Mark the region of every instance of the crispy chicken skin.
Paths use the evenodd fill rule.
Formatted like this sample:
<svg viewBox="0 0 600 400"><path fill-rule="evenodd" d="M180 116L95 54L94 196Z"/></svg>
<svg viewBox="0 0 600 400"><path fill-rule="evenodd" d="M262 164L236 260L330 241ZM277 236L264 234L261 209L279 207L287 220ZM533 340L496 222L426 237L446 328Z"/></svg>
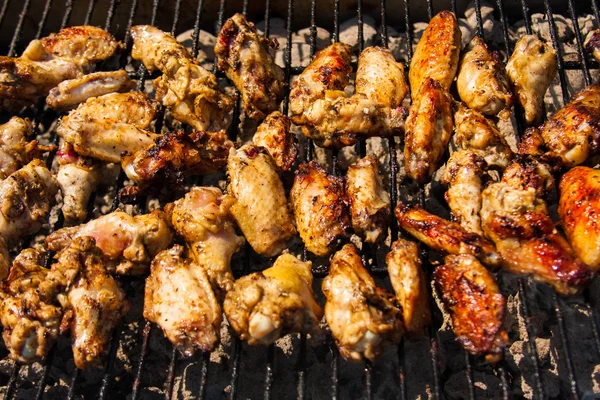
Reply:
<svg viewBox="0 0 600 400"><path fill-rule="evenodd" d="M276 64L273 56L270 51L278 49L278 43L276 39L260 37L253 23L247 21L245 17L238 13L227 20L221 29L214 50L218 60L218 68L232 81L241 94L246 114L252 119L261 120L273 111L277 110L284 95L285 86L283 69Z"/></svg>
<svg viewBox="0 0 600 400"><path fill-rule="evenodd" d="M107 258L115 263L114 270L117 274L136 275L147 273L151 260L160 252L168 247L172 239L172 233L166 215L161 211L155 210L148 214L144 214L133 217L123 211L116 211L93 220L79 226L63 228L48 235L45 241L46 247L52 251L59 251L68 247L78 237L91 237L95 239L96 246L102 251Z"/></svg>
<svg viewBox="0 0 600 400"><path fill-rule="evenodd" d="M438 167L443 155L446 150L452 134L453 125L452 110L453 100L451 96L437 81L427 78L422 84L418 95L413 97L413 102L410 108L409 115L406 121L406 128L404 154L408 176L420 183L429 180Z"/></svg>
<svg viewBox="0 0 600 400"><path fill-rule="evenodd" d="M283 115L278 111L274 111L259 125L253 137L253 143L257 146L261 146L265 148L273 158L280 171L286 171L290 170L296 159L298 153L298 149L295 143L295 135L290 130L291 121L288 117Z"/></svg>
<svg viewBox="0 0 600 400"><path fill-rule="evenodd" d="M503 356L503 351L508 342L508 336L503 327L504 317L506 310L506 300L501 293L494 277L474 256L465 255L450 255L445 258L445 264L437 268L434 272L434 280L436 288L441 294L442 299L452 318L452 326L458 342L471 354L484 355L487 361L494 363L500 361Z"/></svg>
<svg viewBox="0 0 600 400"><path fill-rule="evenodd" d="M385 107L396 108L402 105L402 102L408 93L409 89L405 79L403 64L396 61L391 51L385 48L373 46L366 49L359 55L358 68L356 74L356 93L364 95L368 99L373 101Z"/></svg>
<svg viewBox="0 0 600 400"><path fill-rule="evenodd" d="M0 235L4 240L7 246L12 247L23 237L38 232L45 221L55 200L55 196L58 191L58 184L42 160L36 159L25 166L13 173L6 179L0 183Z"/></svg>
<svg viewBox="0 0 600 400"><path fill-rule="evenodd" d="M420 90L421 85L429 79L437 80L443 89L448 90L453 81L457 71L462 37L455 15L449 11L442 11L431 19L428 26L425 30L416 48L410 64L409 75L409 81L413 98L417 95Z"/></svg>
<svg viewBox="0 0 600 400"><path fill-rule="evenodd" d="M386 238L389 224L391 211L390 208L391 204L389 195L386 190L379 172L379 164L375 156L371 155L357 161L357 162L349 167L346 176L346 191L349 202L349 206L352 224L355 233L364 237L366 243L376 243L382 241Z"/></svg>
<svg viewBox="0 0 600 400"><path fill-rule="evenodd" d="M67 225L74 225L82 222L87 218L88 212L88 204L90 199L101 179L101 167L91 160L86 160L82 159L81 162L64 164L60 166L56 176L56 179L61 189L63 200L62 212Z"/></svg>
<svg viewBox="0 0 600 400"><path fill-rule="evenodd" d="M157 324L163 331L165 335L179 350L186 357L192 357L196 350L211 352L219 341L219 331L221 324L221 308L211 286L205 269L185 256L183 247L175 244L173 247L158 254L152 262L150 275L146 280L143 316L148 320Z"/></svg>
<svg viewBox="0 0 600 400"><path fill-rule="evenodd" d="M349 238L350 219L348 211L347 198L344 188L344 182L342 178L329 175L323 167L314 160L306 164L301 164L296 172L294 183L290 192L290 200L295 215L296 227L307 249L318 256L327 256L338 247L339 243Z"/></svg>
<svg viewBox="0 0 600 400"><path fill-rule="evenodd" d="M414 242L403 239L399 239L392 243L390 251L386 256L387 268L391 283L402 311L402 318L406 332L407 337L417 337L421 335L423 331L431 322L431 312L429 303L428 284L421 263L418 247Z"/></svg>
<svg viewBox="0 0 600 400"><path fill-rule="evenodd" d="M458 70L457 81L457 87L460 98L470 108L488 116L495 116L505 109L508 114L513 103L513 94L507 78L504 65L501 60L499 53L490 50L483 39L476 35L472 40L466 53L462 56Z"/></svg>
<svg viewBox="0 0 600 400"><path fill-rule="evenodd" d="M175 230L185 241L195 262L206 270L208 277L217 297L221 299L225 293L233 288L234 280L230 267L231 256L241 248L244 243L244 238L236 235L233 220L229 213L233 200L230 196L224 196L220 189L213 187L193 187L183 198L165 206L165 211Z"/></svg>
<svg viewBox="0 0 600 400"><path fill-rule="evenodd" d="M506 70L509 80L512 84L516 100L524 110L526 123L530 125L537 124L541 121L542 113L542 108L544 96L557 71L556 51L548 44L543 42L535 35L525 35L519 39L506 66Z"/></svg>
<svg viewBox="0 0 600 400"><path fill-rule="evenodd" d="M596 29L589 32L585 40L584 46L587 51L592 54L595 59L600 62L600 29Z"/></svg>
<svg viewBox="0 0 600 400"><path fill-rule="evenodd" d="M600 211L600 170L580 166L572 169L563 175L559 186L560 192L558 212L564 231L573 249L579 258L595 271L600 270L600 225L598 218Z"/></svg>
<svg viewBox="0 0 600 400"><path fill-rule="evenodd" d="M494 245L480 235L466 230L457 223L449 221L430 213L418 206L408 206L400 202L395 210L396 217L398 221L399 226L417 239L433 249L448 254L470 254L476 257L484 263L489 266L495 267L500 265L502 261L500 254L496 250Z"/></svg>
<svg viewBox="0 0 600 400"><path fill-rule="evenodd" d="M273 257L279 254L288 247L288 243L296 234L293 217L288 205L282 181L278 174L274 160L264 148L249 144L237 150L232 149L228 158L227 172L229 179L228 193L234 198L230 211L248 242L258 254Z"/></svg>
<svg viewBox="0 0 600 400"><path fill-rule="evenodd" d="M283 254L276 259L272 267L242 277L235 282L233 289L226 295L223 306L228 320L232 328L240 337L251 345L268 345L273 343L279 338L290 333L307 333L314 337L323 335L319 324L324 312L321 307L316 301L312 288L313 278L311 268L311 262L303 262L291 254Z"/></svg>
<svg viewBox="0 0 600 400"><path fill-rule="evenodd" d="M105 71L87 74L81 77L63 81L51 90L46 99L46 103L50 108L63 110L71 108L83 102L92 97L96 97L115 92L126 92L135 88L137 83L129 78L127 71L123 70Z"/></svg>
<svg viewBox="0 0 600 400"><path fill-rule="evenodd" d="M404 330L401 318L401 310L396 303L394 296L377 287L373 279L362 263L361 258L353 244L346 244L342 249L335 253L330 262L330 268L328 276L323 280L322 289L326 297L325 316L341 355L347 360L357 362L365 360L375 361L383 352L385 347L399 342Z"/></svg>

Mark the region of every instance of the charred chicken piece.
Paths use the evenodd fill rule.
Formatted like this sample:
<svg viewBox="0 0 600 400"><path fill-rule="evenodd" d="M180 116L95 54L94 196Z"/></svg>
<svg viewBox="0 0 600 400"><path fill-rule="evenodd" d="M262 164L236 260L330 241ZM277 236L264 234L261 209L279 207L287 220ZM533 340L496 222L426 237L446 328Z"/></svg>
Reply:
<svg viewBox="0 0 600 400"><path fill-rule="evenodd" d="M257 146L261 146L265 148L273 158L279 170L284 171L289 171L296 159L298 151L295 141L294 135L290 130L290 119L286 116L282 115L278 110L269 114L266 118L258 127L253 137L253 143Z"/></svg>
<svg viewBox="0 0 600 400"><path fill-rule="evenodd" d="M307 333L314 337L323 335L318 324L324 314L321 307L316 301L312 288L313 277L311 270L312 262L303 262L291 254L281 254L270 268L244 276L236 281L232 290L227 293L224 302L224 310L228 320L234 330L240 337L251 345L268 345L273 343L279 338L290 333Z"/></svg>
<svg viewBox="0 0 600 400"><path fill-rule="evenodd" d="M600 62L600 29L596 29L589 32L587 37L586 37L584 45L586 50L593 55L594 59Z"/></svg>
<svg viewBox="0 0 600 400"><path fill-rule="evenodd" d="M400 202L394 211L400 227L409 233L417 239L433 249L448 254L470 254L476 257L485 264L489 266L496 267L500 265L502 261L500 254L496 250L493 244L481 236L473 232L469 232L463 228L457 223L449 221L430 213L419 206L408 206Z"/></svg>
<svg viewBox="0 0 600 400"><path fill-rule="evenodd" d="M185 257L183 247L175 244L173 247L158 254L152 263L150 275L146 280L144 303L144 318L159 325L166 336L179 350L186 357L190 357L198 350L211 352L219 341L219 331L221 324L221 308L213 291L205 269L193 261Z"/></svg>
<svg viewBox="0 0 600 400"><path fill-rule="evenodd" d="M400 342L404 329L400 317L402 312L395 302L394 296L377 287L374 280L362 264L361 258L352 244L347 244L331 258L329 274L323 281L322 289L326 297L325 316L341 355L347 360L357 362L365 359L373 361L381 355L385 347Z"/></svg>
<svg viewBox="0 0 600 400"><path fill-rule="evenodd" d="M418 247L415 243L404 239L399 239L392 243L391 250L386 256L387 268L391 283L402 311L402 318L406 332L408 338L420 336L424 330L431 322L431 312L429 303L428 286L424 272L422 268Z"/></svg>
<svg viewBox="0 0 600 400"><path fill-rule="evenodd" d="M376 243L382 241L386 238L390 219L390 198L385 188L379 173L379 164L376 157L371 155L357 161L357 162L349 167L346 176L346 191L349 202L349 206L352 224L355 233L364 237L366 243Z"/></svg>
<svg viewBox="0 0 600 400"><path fill-rule="evenodd" d="M220 32L214 49L218 62L218 69L223 71L241 93L245 112L251 119L262 120L270 113L277 110L284 95L285 86L283 69L276 64L273 56L270 51L278 49L278 43L276 39L260 37L253 23L247 21L243 15L237 13L225 22Z"/></svg>
<svg viewBox="0 0 600 400"><path fill-rule="evenodd" d="M230 211L247 240L257 253L270 257L274 257L286 249L291 238L296 235L293 217L289 209L282 181L278 174L274 160L264 148L249 144L242 147L236 151L232 149L229 156L227 170L229 181L228 192L234 199Z"/></svg>
<svg viewBox="0 0 600 400"><path fill-rule="evenodd" d="M513 90L516 96L516 100L524 110L526 123L530 125L537 124L541 121L542 113L542 108L544 96L557 71L556 51L550 45L543 42L535 35L524 35L516 44L512 54L507 63L506 70L509 80L513 86Z"/></svg>
<svg viewBox="0 0 600 400"><path fill-rule="evenodd" d="M343 179L329 175L323 167L314 160L306 164L301 164L297 170L292 188L290 192L290 199L294 212L297 229L307 249L318 256L327 256L338 247L339 243L345 240L349 237L350 220Z"/></svg>
<svg viewBox="0 0 600 400"><path fill-rule="evenodd" d="M366 49L360 54L356 76L356 93L362 95L380 105L394 109L400 107L409 90L408 86L405 79L403 64L396 61L391 51L385 48L374 46Z"/></svg>
<svg viewBox="0 0 600 400"><path fill-rule="evenodd" d="M436 287L441 294L442 299L452 318L452 326L458 341L468 353L479 355L485 355L486 361L494 363L500 361L503 356L503 351L508 342L508 336L503 327L504 317L506 310L506 300L501 293L494 277L487 269L483 267L475 257L465 254L447 256L444 264L434 270L434 280Z"/></svg>

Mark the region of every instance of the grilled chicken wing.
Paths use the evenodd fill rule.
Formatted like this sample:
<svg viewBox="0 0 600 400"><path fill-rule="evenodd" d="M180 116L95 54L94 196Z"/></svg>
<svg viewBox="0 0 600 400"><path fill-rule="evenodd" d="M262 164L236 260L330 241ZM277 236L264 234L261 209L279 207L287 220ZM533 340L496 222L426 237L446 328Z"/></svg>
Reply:
<svg viewBox="0 0 600 400"><path fill-rule="evenodd" d="M60 83L50 91L46 99L46 104L53 109L69 109L85 101L90 98L116 92L126 92L135 88L137 83L129 78L127 71L123 70L116 71L107 71L91 73L78 78L66 80Z"/></svg>
<svg viewBox="0 0 600 400"><path fill-rule="evenodd" d="M543 42L535 35L525 35L516 44L512 54L507 63L506 70L509 80L513 86L513 89L516 96L516 101L524 108L526 122L530 125L539 123L542 116L542 108L544 96L557 71L556 51L549 45Z"/></svg>
<svg viewBox="0 0 600 400"><path fill-rule="evenodd" d="M264 148L249 144L242 147L236 151L232 149L229 156L227 170L230 182L228 188L228 192L234 199L230 211L247 240L257 253L270 257L280 254L287 246L289 241L296 233L293 217L289 209L282 181L278 174L274 160Z"/></svg>
<svg viewBox="0 0 600 400"><path fill-rule="evenodd" d="M391 51L381 47L369 47L360 54L356 76L356 93L364 95L368 99L373 101L385 107L394 108L400 107L409 90L404 75L404 67L402 63L396 61Z"/></svg>
<svg viewBox="0 0 600 400"><path fill-rule="evenodd" d="M81 158L81 162L62 164L59 168L56 179L61 189L63 200L62 212L66 223L69 225L80 223L87 218L89 201L101 179L101 168L92 160Z"/></svg>
<svg viewBox="0 0 600 400"><path fill-rule="evenodd" d="M266 118L258 127L253 137L253 143L257 146L261 146L265 148L273 158L280 171L288 171L292 166L298 154L298 150L294 139L294 135L290 130L290 119L286 116L282 115L278 110L269 114Z"/></svg>
<svg viewBox="0 0 600 400"><path fill-rule="evenodd" d="M502 358L504 349L508 341L508 335L502 327L506 310L506 301L499 288L493 275L481 265L477 259L470 255L451 255L446 257L445 264L437 268L434 272L434 279L436 287L441 293L442 299L452 318L452 326L458 341L469 353L485 355L487 362L499 362Z"/></svg>
<svg viewBox="0 0 600 400"><path fill-rule="evenodd" d="M3 281L9 274L10 269L11 265L11 259L4 239L0 235L0 281Z"/></svg>
<svg viewBox="0 0 600 400"><path fill-rule="evenodd" d="M40 159L36 159L12 174L6 179L0 183L0 235L9 247L14 246L20 238L38 232L42 226L55 200L55 196L58 191L58 185L51 173Z"/></svg>
<svg viewBox="0 0 600 400"><path fill-rule="evenodd" d="M423 331L431 322L431 312L429 304L428 286L424 272L422 268L418 247L414 242L402 239L398 239L397 241L393 242L390 251L386 256L387 268L391 283L402 311L402 318L407 336L412 337L418 337Z"/></svg>
<svg viewBox="0 0 600 400"><path fill-rule="evenodd" d="M438 81L442 88L448 90L453 81L457 71L462 37L455 15L449 11L442 11L431 19L416 48L410 64L409 75L409 81L413 98L417 96L422 84L431 79Z"/></svg>
<svg viewBox="0 0 600 400"><path fill-rule="evenodd" d="M600 226L598 222L598 216L600 212L600 170L584 167L576 167L564 174L559 184L560 194L558 212L565 233L572 247L579 258L595 271L600 270Z"/></svg>
<svg viewBox="0 0 600 400"><path fill-rule="evenodd" d="M166 249L171 242L172 233L165 215L162 211L155 210L150 213L133 217L122 211L116 211L93 220L85 224L73 227L63 228L47 236L45 244L50 251L59 251L68 247L72 241L79 237L91 237L95 239L96 245L104 254L110 260L118 264L114 267L116 274L137 275L146 273L152 259L161 251Z"/></svg>
<svg viewBox="0 0 600 400"><path fill-rule="evenodd" d="M232 205L232 197L224 196L220 189L213 187L193 187L184 197L166 206L165 209L174 228L185 240L191 252L193 260L206 270L208 277L217 297L221 298L225 293L233 288L234 279L230 267L231 256L244 244L244 238L236 235L233 221L230 215L230 209Z"/></svg>
<svg viewBox="0 0 600 400"><path fill-rule="evenodd" d="M404 330L400 317L401 311L392 295L377 287L374 280L362 264L361 258L352 244L347 244L331 258L329 274L323 281L322 290L326 297L325 316L341 355L346 359L351 361L374 360L381 355L385 347L399 342Z"/></svg>
<svg viewBox="0 0 600 400"><path fill-rule="evenodd" d="M379 165L376 157L371 155L359 160L354 164L349 167L346 176L346 191L349 202L349 206L352 224L354 231L365 238L365 242L374 243L380 242L386 238L390 219L390 198L383 184L382 179L379 173Z"/></svg>
<svg viewBox="0 0 600 400"><path fill-rule="evenodd" d="M592 54L596 61L600 61L600 29L596 29L589 32L584 44L585 48L588 52Z"/></svg>
<svg viewBox="0 0 600 400"><path fill-rule="evenodd" d="M212 351L215 347L219 340L219 331L221 324L221 308L211 286L205 269L196 263L184 257L184 247L175 244L171 249L160 252L152 262L150 275L146 280L144 303L144 317L160 326L166 336L179 350L184 356L189 357L193 355L196 349L203 351Z"/></svg>
<svg viewBox="0 0 600 400"><path fill-rule="evenodd" d="M321 329L318 324L324 314L321 307L316 301L312 288L313 277L311 270L311 262L303 262L289 254L283 254L278 257L273 266L261 272L256 272L238 279L235 283L233 289L226 295L223 307L228 320L234 331L251 345L269 345L279 338L290 333L306 333L315 336L321 336Z"/></svg>
<svg viewBox="0 0 600 400"><path fill-rule="evenodd" d="M495 116L505 109L508 113L513 103L513 95L506 75L505 68L498 53L490 50L481 37L475 36L470 43L469 48L460 61L457 78L457 87L460 98L470 108L488 116Z"/></svg>
<svg viewBox="0 0 600 400"><path fill-rule="evenodd" d="M273 56L270 51L278 49L278 43L276 39L260 37L253 23L247 21L243 15L236 14L225 22L220 32L214 49L218 62L218 69L223 71L241 93L245 112L251 119L262 120L273 111L277 110L284 95L285 86L283 69L276 64Z"/></svg>
<svg viewBox="0 0 600 400"><path fill-rule="evenodd" d="M306 164L301 164L296 172L294 183L290 192L290 199L294 212L297 229L307 249L318 256L327 256L338 247L339 243L349 237L350 219L348 212L347 199L344 189L344 183L342 179L327 174L326 170L314 160Z"/></svg>
<svg viewBox="0 0 600 400"><path fill-rule="evenodd" d="M425 244L435 250L450 254L470 254L475 256L485 264L489 266L499 266L502 261L500 254L497 252L493 244L481 236L475 233L467 231L457 223L449 221L430 213L418 206L409 206L399 203L395 210L396 217L400 227Z"/></svg>
<svg viewBox="0 0 600 400"><path fill-rule="evenodd" d="M428 78L422 83L418 96L414 97L406 123L406 128L404 154L407 173L410 177L420 183L426 182L438 168L443 155L446 150L451 137L453 128L452 109L453 100L449 93L436 81Z"/></svg>

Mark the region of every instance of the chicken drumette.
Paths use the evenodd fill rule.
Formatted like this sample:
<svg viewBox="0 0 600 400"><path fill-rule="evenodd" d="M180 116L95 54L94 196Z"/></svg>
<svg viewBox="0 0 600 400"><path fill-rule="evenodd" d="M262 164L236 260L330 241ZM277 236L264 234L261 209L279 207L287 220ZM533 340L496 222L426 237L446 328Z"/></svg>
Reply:
<svg viewBox="0 0 600 400"><path fill-rule="evenodd" d="M286 116L282 115L278 110L269 115L258 127L253 137L253 143L257 146L261 146L265 148L273 158L280 171L287 171L291 168L297 157L298 151L295 141L295 135L290 130L291 120Z"/></svg>

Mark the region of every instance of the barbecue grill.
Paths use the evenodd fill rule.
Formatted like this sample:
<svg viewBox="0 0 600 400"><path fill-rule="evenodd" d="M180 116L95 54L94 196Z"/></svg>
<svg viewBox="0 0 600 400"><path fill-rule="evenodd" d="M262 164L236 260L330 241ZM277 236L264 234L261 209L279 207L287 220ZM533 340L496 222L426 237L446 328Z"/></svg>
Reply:
<svg viewBox="0 0 600 400"><path fill-rule="evenodd" d="M512 347L505 350L505 359L494 366L466 353L453 339L444 315L432 299L434 322L423 339L414 343L402 341L396 349L388 349L383 359L373 364L351 365L342 360L331 338L314 348L304 335L289 337L281 343L264 348L251 347L235 338L228 339L220 354L200 354L189 360L182 359L156 326L144 320L138 302L122 326L113 335L109 356L102 371L82 371L74 367L68 339L61 339L42 365L20 366L7 359L7 351L0 347L0 382L5 398L132 398L278 398L436 398L592 398L600 394L600 339L597 311L598 303L598 282L579 296L563 299L529 279L513 277L500 273L500 284L509 301L508 317ZM160 9L171 12L171 26L158 26L175 34L193 28L192 51L195 57L199 52L200 27L213 27L216 35L224 20L236 12L248 13L248 0L244 0L239 9L228 8L225 0L220 0L217 16L209 13L214 2L199 0L191 11L184 6L186 2L152 0L150 17L146 20L139 19L140 10L151 1L113 0L97 6L97 1L18 1L4 0L0 10L0 27L16 25L11 39L1 54L17 55L30 40L49 34L49 16L60 15L60 27L90 23L118 33L128 48L119 58L119 65L104 65L99 68L127 67L141 91L150 77L143 65L132 64L128 56L131 43L129 28L136 24L157 24ZM577 60L564 60L551 0L545 0L534 10L545 14L553 46L557 50L561 106L574 91L567 70L579 71L586 85L592 83L591 70L599 67L584 51L578 13L590 13L600 22L599 0L582 1L568 0L565 17L572 22L578 53ZM333 0L334 10L317 11L318 0L310 1L310 21L294 21L295 0L287 0L287 14L277 16L286 20L287 46L283 49L287 82L302 71L302 67L292 67L292 26L310 27L310 55L317 52L317 12L331 14L332 39L338 41L340 34L340 0ZM407 43L413 43L415 17L410 15L416 0L381 0L377 9L368 12L377 17L380 28L376 42L385 47L388 43L387 26L391 12L405 21L403 26L393 26L406 37ZM526 0L520 0L518 8L505 6L505 0L496 0L494 15L500 23L503 42L500 48L506 58L514 44L509 35L509 22L524 18L526 33L532 33L531 11ZM392 206L402 197L408 184L401 177L400 140L389 139L389 177ZM60 115L40 104L24 112L33 120L36 134L55 140L54 122ZM381 249L363 245L364 260L379 281L384 283L386 271ZM250 272L255 262L264 262L247 245L234 260L232 267L238 276ZM358 51L364 48L363 18L366 14L363 0L352 0L356 6ZM438 195L435 188L417 187L416 198L427 209ZM143 296L143 279L123 279L129 297ZM427 18L447 7L459 16L456 0L447 5L427 0ZM120 206L116 192L125 184L121 174L104 211L109 212ZM481 0L474 0L478 35L485 36ZM264 34L269 35L272 13L271 0L264 0ZM317 286L327 272L327 263L314 262ZM340 174L340 154L329 152L331 172ZM314 145L302 142L304 161L316 157ZM236 138L240 112L237 104L229 134ZM423 248L423 259L430 275L435 256ZM37 22L37 32L25 33L25 21L33 17ZM182 14L194 13L192 26L182 26ZM60 212L57 220L50 222L50 232L63 226ZM362 156L368 152L364 141L355 151ZM399 235L397 226L392 222L391 236L394 241ZM136 204L136 212L144 211L147 198ZM412 47L408 46L404 62L410 63ZM524 130L521 115L516 115L519 132ZM161 112L155 129L161 130L164 116ZM288 109L287 96L282 105L284 114ZM76 8L86 11L79 14L72 12ZM304 257L312 260L305 250Z"/></svg>

